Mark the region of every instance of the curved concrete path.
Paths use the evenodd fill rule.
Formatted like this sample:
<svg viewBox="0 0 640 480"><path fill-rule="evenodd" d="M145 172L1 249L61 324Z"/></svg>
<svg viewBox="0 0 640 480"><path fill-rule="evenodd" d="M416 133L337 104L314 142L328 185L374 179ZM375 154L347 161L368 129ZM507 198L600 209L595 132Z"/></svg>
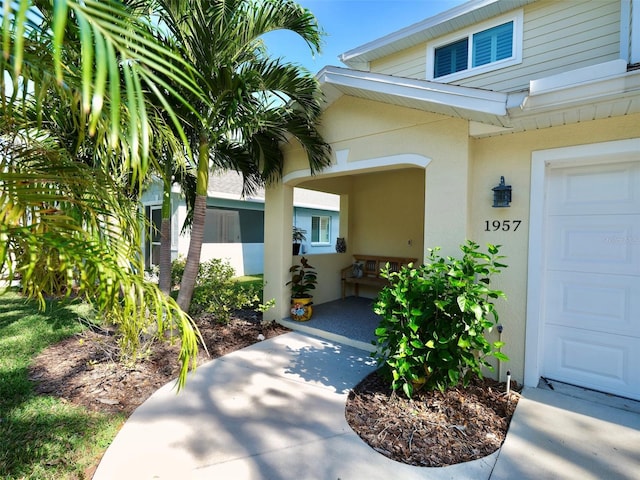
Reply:
<svg viewBox="0 0 640 480"><path fill-rule="evenodd" d="M390 460L373 450L352 431L345 419L344 412L348 391L376 367L367 352L297 333L288 333L221 357L199 367L189 380L186 389L177 396L172 383L160 389L133 413L105 454L94 476L94 480L147 479L267 479L271 480L342 479L488 479L498 453L481 460L444 468L413 467Z"/></svg>
<svg viewBox="0 0 640 480"><path fill-rule="evenodd" d="M444 468L413 467L390 460L370 448L347 425L344 412L348 391L376 367L366 351L298 333L287 333L201 365L190 377L186 389L177 395L171 383L160 389L133 413L106 452L94 476L94 480L199 479L242 480L374 480L453 479L457 480L620 479L640 479L640 403L622 399L612 399L600 394L576 398L571 391L524 389L506 439L499 451L483 459Z"/></svg>

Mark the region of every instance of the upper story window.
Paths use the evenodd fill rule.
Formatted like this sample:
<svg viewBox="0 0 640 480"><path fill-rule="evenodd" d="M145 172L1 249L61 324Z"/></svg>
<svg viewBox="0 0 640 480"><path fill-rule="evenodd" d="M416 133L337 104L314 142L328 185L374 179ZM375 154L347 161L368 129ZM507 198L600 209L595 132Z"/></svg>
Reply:
<svg viewBox="0 0 640 480"><path fill-rule="evenodd" d="M427 54L427 73L428 79L436 79L440 81L451 81L509 66L521 62L522 56L522 10L514 14L505 15L487 22L475 26L470 30L445 37L439 42L429 46Z"/></svg>
<svg viewBox="0 0 640 480"><path fill-rule="evenodd" d="M311 239L312 244L330 244L330 236L331 216L312 216L312 220Z"/></svg>

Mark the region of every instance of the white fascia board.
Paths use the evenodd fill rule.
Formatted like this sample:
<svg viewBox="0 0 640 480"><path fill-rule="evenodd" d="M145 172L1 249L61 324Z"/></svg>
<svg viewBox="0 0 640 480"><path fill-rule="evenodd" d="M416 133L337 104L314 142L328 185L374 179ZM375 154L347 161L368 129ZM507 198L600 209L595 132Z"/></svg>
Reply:
<svg viewBox="0 0 640 480"><path fill-rule="evenodd" d="M635 64L640 63L640 0L622 0L621 42L621 54L622 58L627 60L631 64Z"/></svg>
<svg viewBox="0 0 640 480"><path fill-rule="evenodd" d="M592 104L596 102L618 99L633 95L634 96L640 95L640 70L613 75L590 81L579 81L561 88L552 89L536 94L531 94L526 97L519 109L523 114L532 113L539 113L556 109ZM512 116L520 116L520 112L515 108L509 111Z"/></svg>
<svg viewBox="0 0 640 480"><path fill-rule="evenodd" d="M311 210L320 210L330 212L339 212L341 208L330 205L326 205L301 202L303 203L295 203L294 201L294 206L300 208Z"/></svg>
<svg viewBox="0 0 640 480"><path fill-rule="evenodd" d="M319 79L324 91L327 86L352 88L413 100L420 103L429 103L488 114L503 116L507 114L506 105L508 96L504 93L445 84L441 83L358 71L334 67L324 68Z"/></svg>
<svg viewBox="0 0 640 480"><path fill-rule="evenodd" d="M235 193L221 192L213 190L208 190L207 195L208 198L224 200L242 201L247 202L264 203L264 198L260 197L251 197L253 196L242 197L241 193Z"/></svg>
<svg viewBox="0 0 640 480"><path fill-rule="evenodd" d="M577 85L615 77L625 74L627 70L627 61L620 59L607 62L585 67L554 75L530 81L529 95L535 95L576 86Z"/></svg>
<svg viewBox="0 0 640 480"><path fill-rule="evenodd" d="M380 56L376 53L397 44L402 44L412 37L416 37L415 43L442 35L444 31L453 31L461 28L461 24L465 25L477 22L479 18L484 18L479 11L485 9L484 15L488 18L520 7L535 0L472 0L463 4L387 35L350 50L340 55L339 60L353 68Z"/></svg>

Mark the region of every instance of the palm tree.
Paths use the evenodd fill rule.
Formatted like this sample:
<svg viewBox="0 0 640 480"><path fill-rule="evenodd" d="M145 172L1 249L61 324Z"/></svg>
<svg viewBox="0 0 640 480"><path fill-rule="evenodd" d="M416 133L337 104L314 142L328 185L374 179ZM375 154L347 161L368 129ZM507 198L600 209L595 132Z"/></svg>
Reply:
<svg viewBox="0 0 640 480"><path fill-rule="evenodd" d="M166 294L170 294L172 288L171 265L171 240L172 232L171 211L172 205L171 201L173 184L180 185L180 190L185 199L188 212L192 212L195 199L195 187L196 179L195 172L193 168L175 161L175 157L167 154L163 159L164 172L161 178L163 186L163 198L161 212L160 243L159 268L159 288ZM181 229L184 231L190 227L190 213Z"/></svg>
<svg viewBox="0 0 640 480"><path fill-rule="evenodd" d="M194 98L188 90L181 93L196 108L197 116L185 110L184 115L192 129L187 132L195 155L196 175L196 189L190 245L178 299L181 308L188 309L192 296L199 264L204 232L209 171L213 168L237 170L243 174L247 191L260 184L280 178L282 171L282 154L278 143L295 138L306 149L311 170L315 173L329 163L329 148L317 131L315 122L320 112L321 94L317 81L301 67L286 63L279 59L269 59L261 39L264 34L273 30L287 29L299 35L309 46L312 52L320 50L320 32L313 14L289 0L156 0L157 14L167 33L166 42L175 44L181 54L199 73L206 99Z"/></svg>
<svg viewBox="0 0 640 480"><path fill-rule="evenodd" d="M184 384L188 368L195 361L197 332L191 321L172 299L161 293L157 287L143 280L140 250L138 195L160 144L174 148L189 148L184 131L172 105L178 105L196 119L197 115L178 93L178 88L196 99L202 97L196 72L167 45L161 45L153 38L151 24L141 22L135 11L114 0L52 1L23 1L6 3L2 13L3 46L0 107L0 250L0 271L10 277L19 272L25 293L42 299L43 292L53 289L80 294L121 328L124 349L135 355L141 331L148 331L150 318L156 321L158 335L178 327L182 341L180 385Z"/></svg>

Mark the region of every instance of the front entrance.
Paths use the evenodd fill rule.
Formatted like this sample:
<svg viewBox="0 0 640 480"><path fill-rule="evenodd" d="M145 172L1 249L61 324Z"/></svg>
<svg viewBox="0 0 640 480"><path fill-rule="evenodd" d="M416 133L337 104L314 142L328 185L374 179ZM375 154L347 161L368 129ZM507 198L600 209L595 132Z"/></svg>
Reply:
<svg viewBox="0 0 640 480"><path fill-rule="evenodd" d="M586 165L582 163L547 165L544 186L546 197L544 201L541 255L539 318L540 323L539 376L640 400L640 163L636 154L635 161L610 162L610 157L603 157L604 163L594 163L592 158Z"/></svg>

